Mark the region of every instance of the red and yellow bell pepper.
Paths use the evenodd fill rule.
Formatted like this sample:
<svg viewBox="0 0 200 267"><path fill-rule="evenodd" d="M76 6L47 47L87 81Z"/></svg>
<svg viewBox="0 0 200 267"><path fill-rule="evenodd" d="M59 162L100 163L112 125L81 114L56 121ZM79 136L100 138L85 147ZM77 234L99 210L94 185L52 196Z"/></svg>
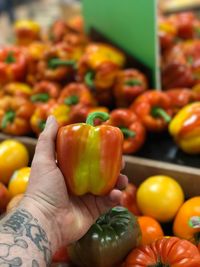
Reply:
<svg viewBox="0 0 200 267"><path fill-rule="evenodd" d="M191 154L199 154L200 152L200 102L196 102L186 106L178 112L176 116L174 117L169 126L169 131L180 148L185 152Z"/></svg>
<svg viewBox="0 0 200 267"><path fill-rule="evenodd" d="M144 125L148 131L157 132L159 132L165 130L171 120L172 111L170 98L168 97L166 93L153 90L155 91L148 91L139 96L133 103L130 108L134 111Z"/></svg>
<svg viewBox="0 0 200 267"><path fill-rule="evenodd" d="M195 92L190 89L184 88L178 88L176 89L171 89L166 91L166 94L170 97L172 109L173 109L173 114L175 114L182 108L188 104L193 102L196 100L196 96Z"/></svg>
<svg viewBox="0 0 200 267"><path fill-rule="evenodd" d="M10 83L9 83L4 86L2 91L3 95L7 95L15 97L16 96L23 97L28 99L32 93L32 89L29 85L25 83L16 82L12 82Z"/></svg>
<svg viewBox="0 0 200 267"><path fill-rule="evenodd" d="M74 106L80 104L88 105L90 106L94 106L95 102L95 100L93 96L89 90L84 84L78 83L72 83L68 85L62 90L62 91L58 100L58 103L62 103L67 105Z"/></svg>
<svg viewBox="0 0 200 267"><path fill-rule="evenodd" d="M109 115L106 113L100 113L91 113L88 117L86 123L74 124L60 128L57 137L57 155L58 165L62 172L70 192L76 195L83 195L90 192L95 195L106 195L115 185L120 171L122 159L122 152L123 136L121 132L118 128L108 125L103 125L95 127L93 125L95 119L99 118L104 121L108 119Z"/></svg>
<svg viewBox="0 0 200 267"><path fill-rule="evenodd" d="M49 115L53 115L55 118L59 126L59 127L64 126L70 123L71 121L71 117L70 115L71 111L71 107L67 105L62 104L58 104L53 98L46 103L39 105L36 109L32 117L31 118L31 125L34 132L35 133L38 135L43 131L46 123L46 121Z"/></svg>
<svg viewBox="0 0 200 267"><path fill-rule="evenodd" d="M16 37L16 41L17 45L26 46L32 43L33 41L41 39L40 38L40 26L37 22L30 20L19 20L15 22L14 28Z"/></svg>
<svg viewBox="0 0 200 267"><path fill-rule="evenodd" d="M175 43L175 39L177 35L177 29L176 25L167 18L163 17L159 17L159 37L160 43L162 50L168 49Z"/></svg>
<svg viewBox="0 0 200 267"><path fill-rule="evenodd" d="M135 69L125 69L127 70L122 70L117 73L114 89L114 93L116 104L119 107L127 107L132 103L135 98L146 90L147 90L148 86L147 79L144 74L139 71Z"/></svg>
<svg viewBox="0 0 200 267"><path fill-rule="evenodd" d="M139 119L134 113L134 112L128 109L115 109L117 110L113 110L110 114L110 119L105 123L111 125L112 125L119 128L122 132L124 136L123 149L123 153L126 154L134 153L139 150L144 143L145 142L146 134L146 130L145 128Z"/></svg>
<svg viewBox="0 0 200 267"><path fill-rule="evenodd" d="M9 82L14 81L21 81L25 78L27 62L27 57L24 50L22 48L12 47L3 47L1 48L0 49L0 85L3 85Z"/></svg>
<svg viewBox="0 0 200 267"><path fill-rule="evenodd" d="M117 49L109 45L104 44L100 43L93 43L88 45L85 52L80 61L78 67L78 80L87 83L85 84L91 88L94 88L104 90L108 90L113 86L116 75L118 70L124 66L125 62L125 57L123 53Z"/></svg>
<svg viewBox="0 0 200 267"><path fill-rule="evenodd" d="M32 103L24 98L18 97L14 98L9 96L4 96L0 101L0 128L2 132L13 135L25 135L29 133L30 133L31 129L29 121L34 111L34 107Z"/></svg>
<svg viewBox="0 0 200 267"><path fill-rule="evenodd" d="M74 69L75 69L77 60L80 58L81 54L80 50L73 47L68 46L66 43L59 43L53 46L52 46L44 53L43 57L39 62L37 68L37 75L38 79L40 79L60 82L61 81L67 81L67 77L68 79L73 75Z"/></svg>
<svg viewBox="0 0 200 267"><path fill-rule="evenodd" d="M47 81L42 81L37 83L36 83L34 87L32 92L31 101L34 103L42 103L47 102L51 99L57 99L59 95L60 91L60 85L56 83Z"/></svg>
<svg viewBox="0 0 200 267"><path fill-rule="evenodd" d="M33 132L37 135L38 135L43 131L45 127L46 121L47 120L50 109L56 104L56 101L53 99L49 101L48 102L38 106L35 110L35 111L32 116L30 120L31 125Z"/></svg>

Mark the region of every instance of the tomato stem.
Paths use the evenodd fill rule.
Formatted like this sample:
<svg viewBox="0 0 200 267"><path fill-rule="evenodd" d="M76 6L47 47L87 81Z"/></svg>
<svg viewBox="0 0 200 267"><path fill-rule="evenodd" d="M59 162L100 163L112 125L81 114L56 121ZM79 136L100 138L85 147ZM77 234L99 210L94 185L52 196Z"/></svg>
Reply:
<svg viewBox="0 0 200 267"><path fill-rule="evenodd" d="M14 111L12 110L8 110L10 111L7 111L3 117L1 125L1 128L4 129L6 128L8 124L13 122L15 118L15 114L16 115Z"/></svg>
<svg viewBox="0 0 200 267"><path fill-rule="evenodd" d="M92 112L94 113L90 113L87 118L86 120L86 124L88 124L94 126L94 120L97 119L101 119L103 121L107 121L109 118L109 114L105 112Z"/></svg>

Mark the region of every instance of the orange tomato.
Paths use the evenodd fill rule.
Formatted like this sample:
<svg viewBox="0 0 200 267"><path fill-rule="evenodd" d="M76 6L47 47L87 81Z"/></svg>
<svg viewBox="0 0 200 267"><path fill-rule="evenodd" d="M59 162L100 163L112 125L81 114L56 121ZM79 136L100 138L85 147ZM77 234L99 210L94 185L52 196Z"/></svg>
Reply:
<svg viewBox="0 0 200 267"><path fill-rule="evenodd" d="M141 229L142 235L141 245L148 245L160 238L162 238L164 235L161 225L160 226L159 222L152 218L147 216L139 216L138 219L139 224Z"/></svg>
<svg viewBox="0 0 200 267"><path fill-rule="evenodd" d="M181 238L189 240L195 243L200 247L200 228L192 228L189 223L191 218L195 216L199 217L200 219L200 196L198 196L192 198L188 200L182 205L177 214L174 221L173 226L173 230L175 235Z"/></svg>
<svg viewBox="0 0 200 267"><path fill-rule="evenodd" d="M10 199L8 190L7 189L5 185L1 183L0 184L0 212L3 212L5 209Z"/></svg>
<svg viewBox="0 0 200 267"><path fill-rule="evenodd" d="M13 140L4 140L0 145L0 182L7 184L12 175L14 171L20 168L24 167L28 165L29 157L29 155L27 150L25 146L21 143L17 141Z"/></svg>
<svg viewBox="0 0 200 267"><path fill-rule="evenodd" d="M24 195L25 194L21 194L17 195L11 199L7 206L6 211L7 212L8 212L14 208L16 208L17 207L19 203L22 199Z"/></svg>
<svg viewBox="0 0 200 267"><path fill-rule="evenodd" d="M9 191L11 197L13 197L19 194L21 194L25 193L28 183L30 175L31 168L29 167L25 167L15 171L12 176L9 183L8 187L8 191Z"/></svg>

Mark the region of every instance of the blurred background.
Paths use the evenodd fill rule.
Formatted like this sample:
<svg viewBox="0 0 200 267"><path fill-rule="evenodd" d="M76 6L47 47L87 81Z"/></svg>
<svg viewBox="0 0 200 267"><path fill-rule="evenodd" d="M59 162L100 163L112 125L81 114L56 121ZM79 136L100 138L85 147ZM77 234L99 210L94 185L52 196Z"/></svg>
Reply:
<svg viewBox="0 0 200 267"><path fill-rule="evenodd" d="M80 14L81 10L81 4L79 0L0 0L0 27L1 31L0 36L0 44L4 44L7 43L12 42L12 36L13 38L12 29L12 24L15 20L19 19L28 18L36 20L40 24L44 27L48 26L57 18L69 18L76 14Z"/></svg>

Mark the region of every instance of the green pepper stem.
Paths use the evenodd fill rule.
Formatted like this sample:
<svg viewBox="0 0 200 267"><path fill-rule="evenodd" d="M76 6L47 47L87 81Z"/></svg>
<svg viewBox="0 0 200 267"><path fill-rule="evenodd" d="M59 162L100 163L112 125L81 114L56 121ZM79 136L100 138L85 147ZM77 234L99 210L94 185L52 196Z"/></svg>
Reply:
<svg viewBox="0 0 200 267"><path fill-rule="evenodd" d="M65 97L64 104L69 105L75 105L79 103L79 97L75 95L72 95L70 96L66 98Z"/></svg>
<svg viewBox="0 0 200 267"><path fill-rule="evenodd" d="M50 98L48 93L41 93L37 94L31 96L31 101L34 102L39 102L37 101L42 102L47 102L49 99Z"/></svg>
<svg viewBox="0 0 200 267"><path fill-rule="evenodd" d="M86 124L88 124L94 126L94 120L97 119L101 119L103 121L107 121L109 118L109 114L105 112L92 112L94 113L90 113L87 118L86 120Z"/></svg>
<svg viewBox="0 0 200 267"><path fill-rule="evenodd" d="M15 112L12 110L8 110L10 111L7 111L3 117L1 125L1 128L4 129L7 127L8 123L12 123L14 121L16 113L15 115Z"/></svg>
<svg viewBox="0 0 200 267"><path fill-rule="evenodd" d="M5 63L10 64L16 62L16 59L15 59L13 51L10 51L7 56L5 60Z"/></svg>
<svg viewBox="0 0 200 267"><path fill-rule="evenodd" d="M130 130L127 128L123 127L119 127L123 134L125 138L132 138L136 136L136 133L134 131Z"/></svg>
<svg viewBox="0 0 200 267"><path fill-rule="evenodd" d="M76 61L74 60L64 60L57 58L53 58L49 60L48 63L48 68L52 69L56 69L57 67L64 66L68 67L70 66L74 67L76 65Z"/></svg>
<svg viewBox="0 0 200 267"><path fill-rule="evenodd" d="M162 117L166 123L169 123L171 120L171 116L169 116L165 110L159 107L153 107L151 111L152 116L155 117Z"/></svg>
<svg viewBox="0 0 200 267"><path fill-rule="evenodd" d="M94 72L92 71L88 71L85 76L84 79L86 85L90 88L94 88Z"/></svg>
<svg viewBox="0 0 200 267"><path fill-rule="evenodd" d="M38 124L38 128L42 131L44 130L46 123L46 121L45 120L41 120Z"/></svg>
<svg viewBox="0 0 200 267"><path fill-rule="evenodd" d="M132 86L142 85L141 81L140 81L136 79L129 79L131 80L127 80L125 83L125 85Z"/></svg>

